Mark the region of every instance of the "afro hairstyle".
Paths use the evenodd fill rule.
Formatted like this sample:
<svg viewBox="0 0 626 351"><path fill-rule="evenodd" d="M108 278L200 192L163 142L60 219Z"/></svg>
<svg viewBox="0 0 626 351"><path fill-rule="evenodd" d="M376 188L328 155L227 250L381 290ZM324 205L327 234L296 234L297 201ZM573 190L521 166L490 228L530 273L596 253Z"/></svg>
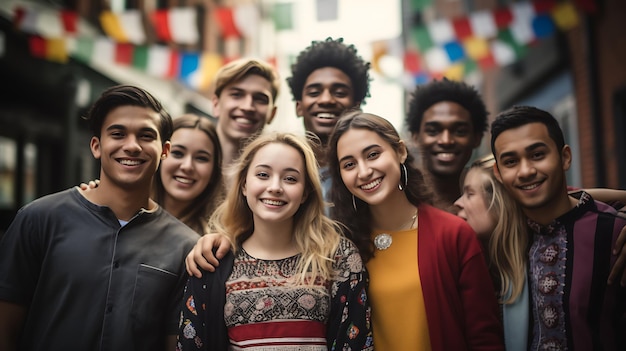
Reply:
<svg viewBox="0 0 626 351"><path fill-rule="evenodd" d="M441 80L434 80L427 84L417 86L414 91L409 102L409 108L406 120L406 124L411 134L419 132L423 116L426 110L435 104L444 101L455 102L464 108L469 112L475 132L486 132L488 125L487 117L489 113L478 91L473 87L463 82L454 81L444 78Z"/></svg>
<svg viewBox="0 0 626 351"><path fill-rule="evenodd" d="M370 97L369 90L370 78L368 72L370 67L370 63L363 60L357 53L357 49L352 45L347 45L343 43L343 38L339 38L335 40L329 37L324 41L313 41L311 45L302 51L298 56L295 63L291 67L292 77L287 78L287 82L291 90L294 100L298 101L302 100L302 94L305 82L309 75L315 70L326 67L334 67L344 72L350 79L352 83L354 91L354 100L363 104L366 97Z"/></svg>

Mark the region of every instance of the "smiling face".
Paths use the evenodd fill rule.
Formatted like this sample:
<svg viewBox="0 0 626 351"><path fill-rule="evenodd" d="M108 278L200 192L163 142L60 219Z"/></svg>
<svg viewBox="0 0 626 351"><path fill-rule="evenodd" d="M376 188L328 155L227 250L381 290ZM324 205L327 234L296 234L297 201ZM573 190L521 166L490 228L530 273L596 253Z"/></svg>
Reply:
<svg viewBox="0 0 626 351"><path fill-rule="evenodd" d="M247 172L242 192L253 215L256 226L259 221L270 222L274 225L280 224L289 226L293 224L293 217L300 206L306 199L305 193L306 171L302 155L294 148L282 143L270 143L260 148L253 157Z"/></svg>
<svg viewBox="0 0 626 351"><path fill-rule="evenodd" d="M169 153L170 142L162 143L159 133L160 118L159 114L151 109L137 106L120 106L110 111L103 122L100 137L92 137L90 146L94 157L101 160L101 171L100 178L103 183L109 183L121 188L132 190L149 188L157 168L162 156Z"/></svg>
<svg viewBox="0 0 626 351"><path fill-rule="evenodd" d="M466 109L454 102L443 101L433 105L424 112L419 132L413 134L412 138L420 148L426 170L430 173L437 176L456 176L460 175L471 156L474 148L479 147L482 136L482 132L474 130L471 117Z"/></svg>
<svg viewBox="0 0 626 351"><path fill-rule="evenodd" d="M186 128L180 128L173 132L171 140L171 152L169 157L162 161L160 169L160 173L165 193L165 203L171 202L188 203L192 201L202 193L209 185L210 180L215 167L215 146L206 133L198 129Z"/></svg>
<svg viewBox="0 0 626 351"><path fill-rule="evenodd" d="M478 168L471 168L468 172L464 180L462 196L454 203L459 209L457 215L467 221L467 222L477 234L478 238L484 241L489 239L495 229L497 222L494 210L489 208L489 204L491 201L490 196L486 189L489 185L489 176L482 170Z"/></svg>
<svg viewBox="0 0 626 351"><path fill-rule="evenodd" d="M302 95L302 100L296 102L296 112L298 116L303 116L305 130L315 133L319 138L325 141L332 131L340 115L348 109L354 107L358 107L360 102L354 102L354 94L351 80L344 72L339 69L332 67L324 67L313 71L307 78L304 85Z"/></svg>
<svg viewBox="0 0 626 351"><path fill-rule="evenodd" d="M403 148L404 152L399 153L375 132L367 129L356 129L352 128L343 134L337 142L337 155L341 177L348 190L355 196L372 206L379 206L407 196L397 188L400 181L400 163L404 162L407 156L406 148Z"/></svg>
<svg viewBox="0 0 626 351"><path fill-rule="evenodd" d="M519 127L506 130L499 134L495 140L494 151L497 162L494 172L498 179L517 202L521 204L526 214L531 218L536 217L532 214L541 214L543 218L550 213L554 213L553 218L567 211L569 202L567 192L565 172L571 165L571 150L566 144L561 151L559 150L544 124L536 122L523 125Z"/></svg>
<svg viewBox="0 0 626 351"><path fill-rule="evenodd" d="M213 112L216 118L218 118L217 129L220 139L225 139L229 140L233 143L238 143L261 131L264 127L266 123L270 123L275 114L276 110L272 96L271 83L263 77L255 74L250 74L239 81L226 86L222 90L219 97L214 96L213 100L214 108Z"/></svg>

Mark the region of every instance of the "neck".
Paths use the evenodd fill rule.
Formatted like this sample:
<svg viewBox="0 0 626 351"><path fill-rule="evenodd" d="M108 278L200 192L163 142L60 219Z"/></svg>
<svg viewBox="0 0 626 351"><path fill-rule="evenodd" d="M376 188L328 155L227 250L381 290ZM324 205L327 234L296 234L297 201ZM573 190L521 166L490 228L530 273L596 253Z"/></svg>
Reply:
<svg viewBox="0 0 626 351"><path fill-rule="evenodd" d="M149 197L150 191L150 186L144 187L139 186L135 187L121 188L103 179L101 174L101 181L98 188L92 189L87 192L81 191L82 195L90 201L101 206L106 206L110 208L118 219L127 221L133 218L142 208L147 209L154 209L156 205Z"/></svg>
<svg viewBox="0 0 626 351"><path fill-rule="evenodd" d="M189 201L179 201L173 198L166 193L163 199L163 203L161 204L162 208L174 216L179 219L181 218L184 211L189 207L190 203Z"/></svg>
<svg viewBox="0 0 626 351"><path fill-rule="evenodd" d="M239 155L242 146L241 141L232 139L228 137L222 132L220 128L215 129L217 132L221 150L222 150L222 165L223 169L224 169L232 165Z"/></svg>
<svg viewBox="0 0 626 351"><path fill-rule="evenodd" d="M288 223L279 224L273 223L258 223L255 219L254 230L252 234L243 244L243 248L251 255L256 258L273 260L291 257L299 252L296 245L293 233L293 219L289 219Z"/></svg>
<svg viewBox="0 0 626 351"><path fill-rule="evenodd" d="M460 184L460 175L435 175L429 172L425 172L425 177L427 178L427 182L432 186L435 196L436 206L447 211L461 195Z"/></svg>
<svg viewBox="0 0 626 351"><path fill-rule="evenodd" d="M523 211L528 218L542 225L547 225L557 218L568 212L576 206L578 202L578 200L568 195L566 188L565 187L565 192L563 192L547 203L540 207L534 208L524 208Z"/></svg>
<svg viewBox="0 0 626 351"><path fill-rule="evenodd" d="M413 217L416 213L416 207L409 202L404 192L398 190L393 194L394 198L375 206L369 206L372 214L372 225L375 230L384 231L396 231L406 229L413 225Z"/></svg>

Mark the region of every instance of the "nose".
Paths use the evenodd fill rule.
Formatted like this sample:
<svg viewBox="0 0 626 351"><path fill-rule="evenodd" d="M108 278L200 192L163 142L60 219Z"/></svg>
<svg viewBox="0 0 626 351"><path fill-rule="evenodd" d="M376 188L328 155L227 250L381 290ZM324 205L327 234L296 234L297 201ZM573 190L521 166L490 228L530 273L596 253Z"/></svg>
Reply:
<svg viewBox="0 0 626 351"><path fill-rule="evenodd" d="M536 173L536 169L531 161L524 159L520 160L520 165L518 174L520 178L528 178L532 177L537 174Z"/></svg>
<svg viewBox="0 0 626 351"><path fill-rule="evenodd" d="M246 111L250 111L254 110L254 100L252 96L250 95L245 95L242 99L240 103L240 109Z"/></svg>
<svg viewBox="0 0 626 351"><path fill-rule="evenodd" d="M180 169L185 170L189 170L193 169L193 161L191 156L189 155L188 155L181 160Z"/></svg>
<svg viewBox="0 0 626 351"><path fill-rule="evenodd" d="M360 163L358 166L358 177L361 179L366 179L370 177L372 173L372 168L368 166L368 165L364 163Z"/></svg>
<svg viewBox="0 0 626 351"><path fill-rule="evenodd" d="M279 177L273 177L275 178L271 179L269 184L268 185L267 190L269 193L276 194L281 194L283 191L281 182Z"/></svg>
<svg viewBox="0 0 626 351"><path fill-rule="evenodd" d="M464 208L463 203L462 196L458 198L454 203L455 206L462 210Z"/></svg>
<svg viewBox="0 0 626 351"><path fill-rule="evenodd" d="M334 96L333 95L328 89L324 89L321 93L318 98L318 103L321 104L330 104L335 102Z"/></svg>
<svg viewBox="0 0 626 351"><path fill-rule="evenodd" d="M445 129L447 130L443 130L440 134L438 141L439 144L452 144L454 143L454 139L451 134L449 130Z"/></svg>
<svg viewBox="0 0 626 351"><path fill-rule="evenodd" d="M142 149L138 141L136 136L132 134L129 134L126 139L124 145L124 151L133 154L141 152Z"/></svg>

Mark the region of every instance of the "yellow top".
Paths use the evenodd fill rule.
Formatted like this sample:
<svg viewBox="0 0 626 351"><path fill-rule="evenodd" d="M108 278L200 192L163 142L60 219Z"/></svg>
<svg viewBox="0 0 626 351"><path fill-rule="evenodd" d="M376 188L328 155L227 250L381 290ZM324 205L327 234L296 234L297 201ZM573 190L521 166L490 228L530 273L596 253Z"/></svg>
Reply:
<svg viewBox="0 0 626 351"><path fill-rule="evenodd" d="M418 268L417 251L417 228L396 232L385 232L392 236L392 244L387 250L375 250L375 256L366 264L370 277L368 295L371 302L374 344L377 351L396 351L400 350L427 351L431 350L425 307ZM378 231L372 234L372 240L382 232Z"/></svg>

